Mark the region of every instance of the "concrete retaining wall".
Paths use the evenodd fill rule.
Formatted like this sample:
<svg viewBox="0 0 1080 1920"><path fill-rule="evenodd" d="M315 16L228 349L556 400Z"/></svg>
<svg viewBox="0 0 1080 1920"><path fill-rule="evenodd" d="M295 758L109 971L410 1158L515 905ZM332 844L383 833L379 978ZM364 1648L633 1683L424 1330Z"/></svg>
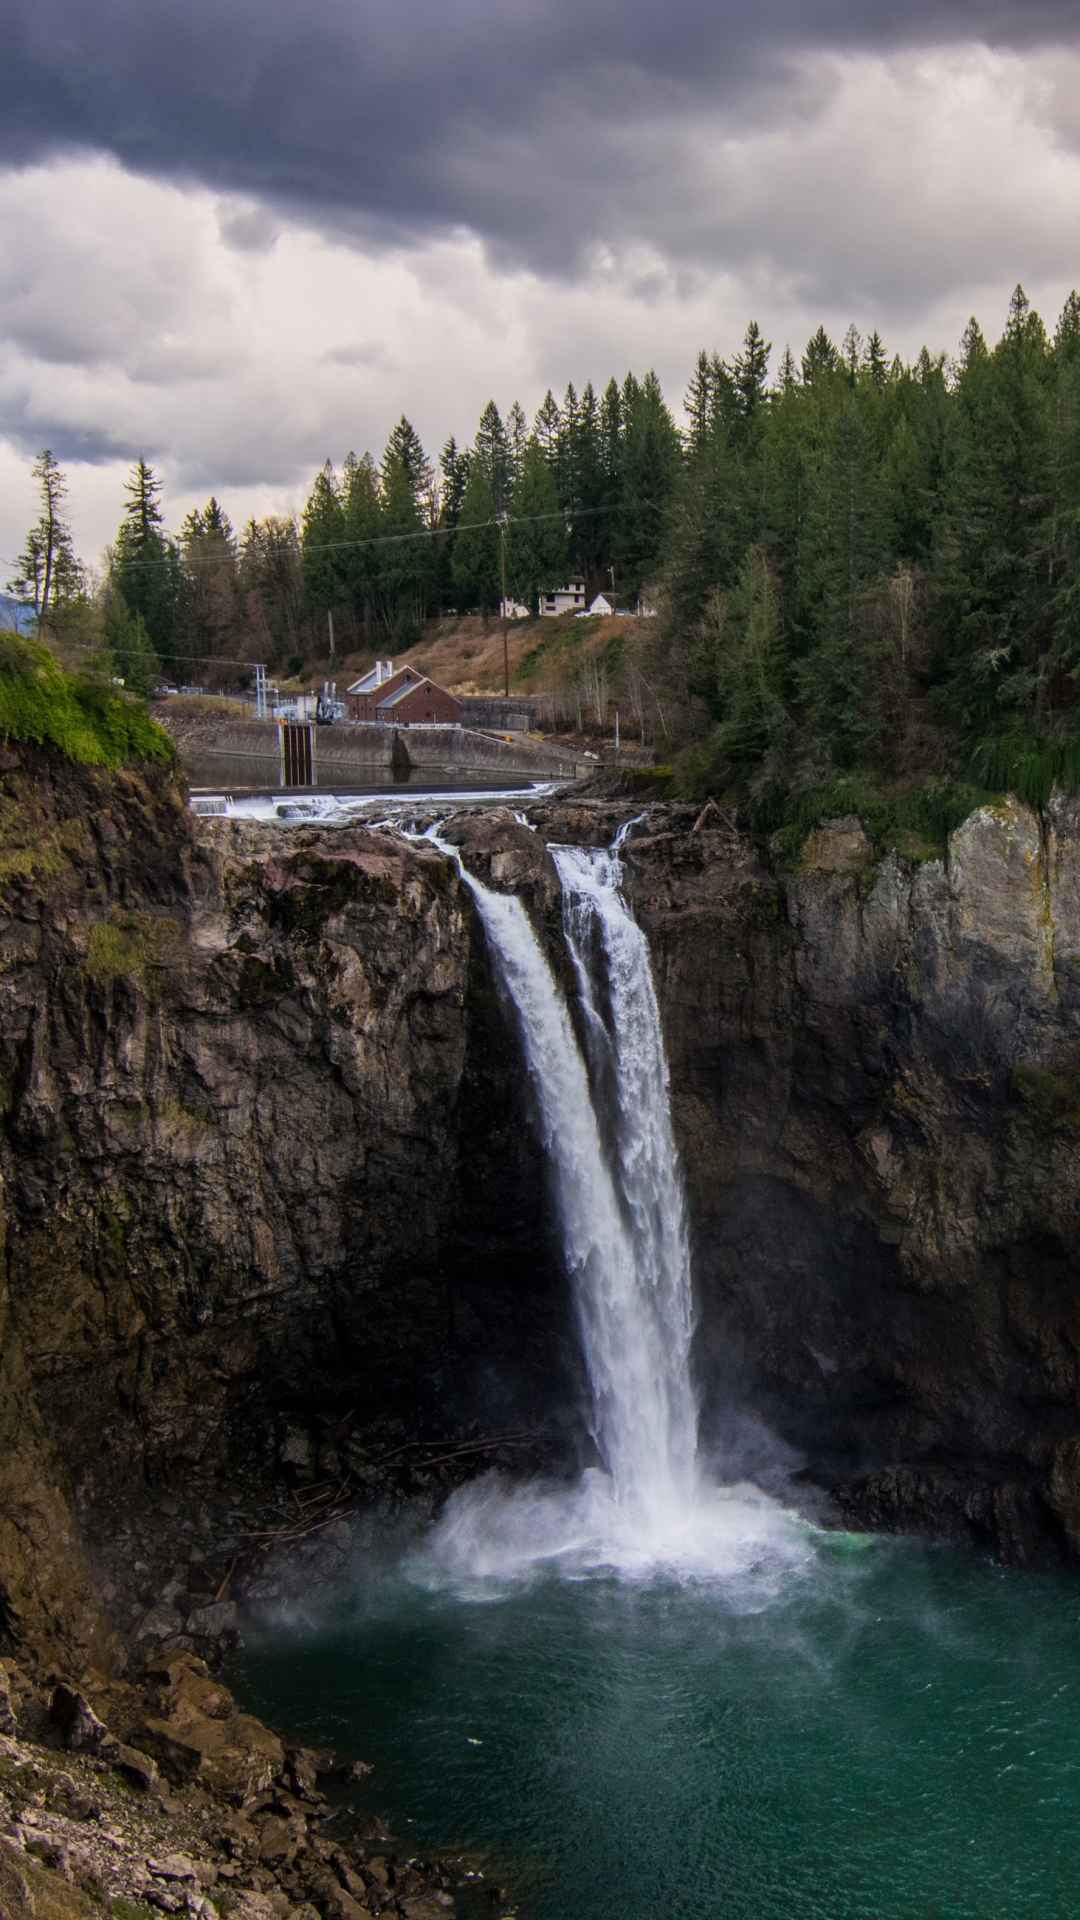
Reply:
<svg viewBox="0 0 1080 1920"><path fill-rule="evenodd" d="M574 779L594 770L595 764L545 743L517 736L510 741L469 729L432 727L401 729L359 726L314 727L314 761L324 779L327 773L339 774L342 779L370 777L389 768L449 769L553 779ZM181 726L175 733L182 758L186 752L202 759L224 758L266 763L268 776L280 766L279 732L277 722L226 722L211 726L202 718L195 737L189 739Z"/></svg>

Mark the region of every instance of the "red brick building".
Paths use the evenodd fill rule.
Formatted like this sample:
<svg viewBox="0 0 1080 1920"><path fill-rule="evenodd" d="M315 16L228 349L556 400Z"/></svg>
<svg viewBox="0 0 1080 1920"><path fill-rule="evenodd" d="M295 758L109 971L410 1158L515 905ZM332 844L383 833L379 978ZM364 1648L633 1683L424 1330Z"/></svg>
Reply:
<svg viewBox="0 0 1080 1920"><path fill-rule="evenodd" d="M436 724L446 726L461 726L461 705L455 697L423 675L387 690L376 703L375 718L382 724L406 726L420 724Z"/></svg>
<svg viewBox="0 0 1080 1920"><path fill-rule="evenodd" d="M456 726L461 725L461 706L454 697L413 667L400 668L395 672L391 661L378 661L367 674L347 688L346 696L350 720L360 722L406 726L412 724L436 724Z"/></svg>

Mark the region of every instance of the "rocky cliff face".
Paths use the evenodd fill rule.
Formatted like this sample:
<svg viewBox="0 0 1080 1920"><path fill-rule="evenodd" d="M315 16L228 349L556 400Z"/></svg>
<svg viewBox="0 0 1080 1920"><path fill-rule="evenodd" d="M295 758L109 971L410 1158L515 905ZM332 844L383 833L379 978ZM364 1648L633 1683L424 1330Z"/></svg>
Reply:
<svg viewBox="0 0 1080 1920"><path fill-rule="evenodd" d="M238 1519L278 1487L309 1517L335 1489L379 1485L380 1463L426 1437L445 1451L554 1428L568 1452L579 1367L525 1080L469 896L447 857L376 832L191 820L166 775L99 775L5 748L0 776L0 1149L7 1236L0 1383L0 1588L7 1634L72 1659L114 1660L113 1627L183 1638L214 1605L224 1558L244 1547ZM652 807L627 848L631 886L652 943L692 1210L706 1431L719 1440L732 1405L755 1407L865 1524L944 1528L988 1542L1012 1559L1080 1553L1080 1161L1080 816L1057 802L1043 821L1015 807L977 814L954 837L947 860L874 859L854 821L812 835L797 871L679 807ZM463 816L455 830L477 872L522 891L557 957L558 891L543 839L603 840L628 808L556 803L535 810L536 835L504 814Z"/></svg>
<svg viewBox="0 0 1080 1920"><path fill-rule="evenodd" d="M798 869L760 861L740 836L662 821L629 847L639 914L650 935L667 1031L676 1124L689 1175L700 1320L699 1365L708 1425L720 1433L732 1396L759 1409L866 1525L933 1528L976 1539L1015 1561L1080 1551L1080 821L1076 803L1055 800L1045 819L1012 805L978 811L953 837L945 860L874 859L856 821L840 822L809 837Z"/></svg>
<svg viewBox="0 0 1080 1920"><path fill-rule="evenodd" d="M156 1542L171 1579L161 1632L198 1604L212 1604L230 1535L228 1499L251 1502L282 1472L306 1491L364 1471L375 1430L378 1456L416 1433L486 1436L551 1420L554 1383L575 1352L521 1080L467 891L446 857L356 829L333 833L192 821L166 776L94 774L7 749L0 776L11 832L0 858L0 1151L6 1219L6 1279L0 1395L0 1592L9 1634L106 1658L108 1606L127 1628L154 1597ZM106 1580L104 1608L85 1552Z"/></svg>

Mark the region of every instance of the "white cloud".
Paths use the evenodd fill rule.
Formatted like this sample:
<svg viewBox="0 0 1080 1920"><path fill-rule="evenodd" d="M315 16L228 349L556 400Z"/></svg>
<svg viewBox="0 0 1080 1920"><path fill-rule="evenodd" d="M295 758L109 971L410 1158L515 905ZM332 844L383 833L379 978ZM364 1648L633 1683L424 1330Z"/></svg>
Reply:
<svg viewBox="0 0 1080 1920"><path fill-rule="evenodd" d="M699 345L733 351L752 313L775 343L799 346L815 325L881 327L889 349L954 348L970 310L994 333L1018 276L1051 322L1075 275L1080 189L1077 55L1009 54L971 48L914 55L807 57L763 119L667 111L612 138L605 167L618 168L619 141L632 189L612 200L606 232L582 266L559 277L498 267L472 232L447 232L415 246L377 251L302 225L251 199L132 176L110 159L70 159L0 177L0 555L16 551L32 509L28 457L49 443L68 467L78 545L92 559L117 525L127 463L144 453L165 478L170 523L213 489L236 518L299 503L315 465L352 447L379 449L398 414L408 412L434 454L448 433L467 438L487 397L535 406L546 389L655 365L675 402ZM567 140L562 191L573 192L574 146Z"/></svg>

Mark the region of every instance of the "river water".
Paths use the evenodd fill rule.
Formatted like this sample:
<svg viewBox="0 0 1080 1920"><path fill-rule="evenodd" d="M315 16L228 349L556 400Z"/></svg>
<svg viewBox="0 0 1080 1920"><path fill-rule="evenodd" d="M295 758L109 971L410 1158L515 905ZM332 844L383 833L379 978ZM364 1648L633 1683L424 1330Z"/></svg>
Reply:
<svg viewBox="0 0 1080 1920"><path fill-rule="evenodd" d="M349 1585L265 1622L245 1651L245 1693L257 1712L376 1765L361 1804L384 1815L418 1855L446 1844L476 1849L512 1886L522 1920L920 1920L1075 1920L1080 1906L1080 1591L1074 1577L1007 1572L953 1550L907 1542L817 1536L808 1564L756 1593L752 1576L703 1586L661 1579L535 1577L487 1600L423 1583L365 1552Z"/></svg>
<svg viewBox="0 0 1080 1920"><path fill-rule="evenodd" d="M718 1484L699 1458L689 1358L692 1333L690 1265L681 1175L671 1131L661 1030L646 944L624 899L619 850L554 849L579 1003L577 1029L520 901L462 875L475 897L532 1081L592 1394L587 1414L600 1463L571 1488L513 1484L491 1476L457 1491L426 1538L370 1541L347 1582L280 1606L256 1626L245 1655L247 1696L268 1718L376 1762L370 1802L424 1847L482 1847L505 1871L531 1920L643 1920L654 1915L897 1919L1080 1914L1076 1829L1080 1808L1080 1588L1067 1577L1008 1573L949 1549L828 1532L748 1482Z"/></svg>

